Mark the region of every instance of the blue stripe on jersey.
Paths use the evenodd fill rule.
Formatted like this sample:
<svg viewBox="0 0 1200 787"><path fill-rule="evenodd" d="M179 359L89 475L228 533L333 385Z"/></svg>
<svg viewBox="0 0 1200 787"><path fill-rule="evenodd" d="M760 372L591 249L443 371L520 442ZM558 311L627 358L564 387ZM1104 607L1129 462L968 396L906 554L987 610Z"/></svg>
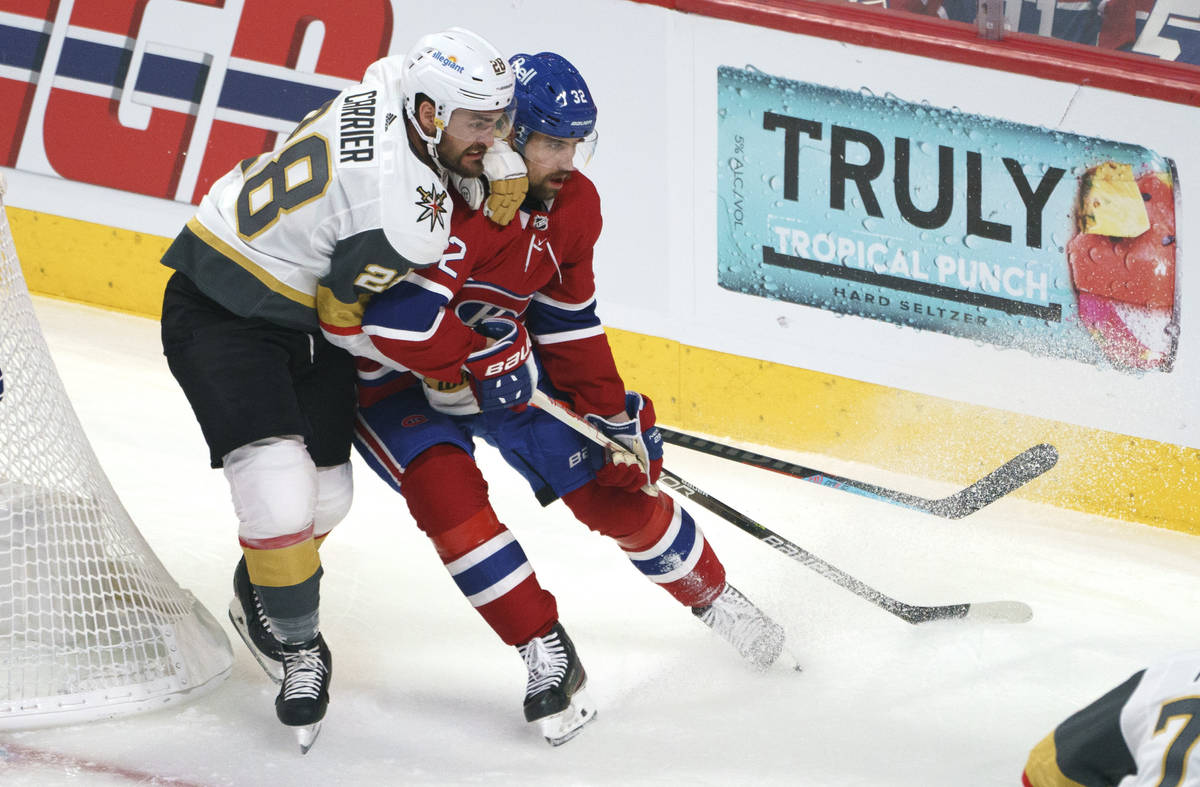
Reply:
<svg viewBox="0 0 1200 787"><path fill-rule="evenodd" d="M524 292L519 292L504 287L496 283L468 278L462 289L465 294L487 300L487 294L498 294L519 300L528 300L531 296Z"/></svg>
<svg viewBox="0 0 1200 787"><path fill-rule="evenodd" d="M525 318L526 326L530 333L537 336L573 331L600 326L601 322L596 313L596 303L594 299L583 309L564 309L536 300L530 304Z"/></svg>
<svg viewBox="0 0 1200 787"><path fill-rule="evenodd" d="M629 554L631 561L637 569L652 581L658 583L666 583L674 581L689 573L698 561L704 545L703 537L699 532L690 514L676 504L673 520L662 540L649 550Z"/></svg>
<svg viewBox="0 0 1200 787"><path fill-rule="evenodd" d="M372 298L363 315L364 330L369 325L390 329L420 333L428 331L434 324L441 308L446 305L447 299L440 294L405 280Z"/></svg>
<svg viewBox="0 0 1200 787"><path fill-rule="evenodd" d="M533 572L522 548L510 531L505 530L468 554L447 564L447 568L461 591L475 607L481 606L500 597Z"/></svg>

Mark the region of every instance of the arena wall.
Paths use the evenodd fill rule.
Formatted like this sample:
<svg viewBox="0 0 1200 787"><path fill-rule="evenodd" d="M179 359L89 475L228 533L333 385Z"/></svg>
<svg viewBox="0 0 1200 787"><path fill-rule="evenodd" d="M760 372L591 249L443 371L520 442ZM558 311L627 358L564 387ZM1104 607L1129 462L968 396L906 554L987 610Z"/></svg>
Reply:
<svg viewBox="0 0 1200 787"><path fill-rule="evenodd" d="M421 33L459 23L489 36L504 52L560 50L585 73L600 109L600 149L589 170L604 199L605 228L596 257L600 308L629 384L653 396L662 421L673 426L965 485L1030 445L1049 441L1061 452L1058 467L1016 494L1028 499L1196 533L1200 464L1200 347L1185 317L1190 234L1200 206L1181 197L1200 176L1200 153L1191 137L1200 120L1200 79L1184 67L1024 36L983 42L969 26L783 0L636 3L622 0L419 3L246 0L217 7L183 0L10 2L0 12L0 90L15 111L0 120L0 160L10 184L9 217L31 290L43 294L156 318L166 272L156 261L210 182L239 160L269 148L303 110L354 79L374 57L405 51ZM1077 204L1097 166L1107 161L1166 183L1173 214L1170 289L1142 270L1089 284L1069 258L1080 219ZM140 41L145 53L132 90L124 90L128 55ZM212 52L193 52L198 29Z"/></svg>

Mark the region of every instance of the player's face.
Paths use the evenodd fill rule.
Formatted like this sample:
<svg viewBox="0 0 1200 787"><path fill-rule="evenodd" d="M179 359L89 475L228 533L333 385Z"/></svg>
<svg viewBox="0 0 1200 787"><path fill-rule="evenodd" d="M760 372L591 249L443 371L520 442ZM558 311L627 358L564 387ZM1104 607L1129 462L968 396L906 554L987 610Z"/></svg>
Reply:
<svg viewBox="0 0 1200 787"><path fill-rule="evenodd" d="M529 185L528 193L539 200L547 201L555 197L575 170L580 146L586 143L586 139L565 139L533 132L526 143L523 154L527 165Z"/></svg>
<svg viewBox="0 0 1200 787"><path fill-rule="evenodd" d="M496 139L506 136L511 126L511 114L504 110L484 112L462 109L453 110L438 146L438 157L446 168L463 177L477 177L483 174L483 155Z"/></svg>

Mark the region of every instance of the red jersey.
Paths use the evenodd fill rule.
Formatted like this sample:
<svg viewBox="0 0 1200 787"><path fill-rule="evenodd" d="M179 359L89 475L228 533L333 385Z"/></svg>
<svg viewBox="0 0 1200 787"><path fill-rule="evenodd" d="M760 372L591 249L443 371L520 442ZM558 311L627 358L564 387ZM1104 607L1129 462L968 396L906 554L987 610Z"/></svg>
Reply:
<svg viewBox="0 0 1200 787"><path fill-rule="evenodd" d="M360 360L360 402L365 406L416 382L413 374L458 383L466 356L485 345L485 338L468 327L487 317L506 316L523 321L532 338L545 375L556 390L567 397L578 412L609 416L624 410L625 390L596 310L592 251L601 229L600 201L592 181L575 172L546 211L524 209L507 227L497 227L480 212L470 212L457 196L448 248L438 265L411 272L403 281L372 299L363 316L362 329L395 370L365 359Z"/></svg>

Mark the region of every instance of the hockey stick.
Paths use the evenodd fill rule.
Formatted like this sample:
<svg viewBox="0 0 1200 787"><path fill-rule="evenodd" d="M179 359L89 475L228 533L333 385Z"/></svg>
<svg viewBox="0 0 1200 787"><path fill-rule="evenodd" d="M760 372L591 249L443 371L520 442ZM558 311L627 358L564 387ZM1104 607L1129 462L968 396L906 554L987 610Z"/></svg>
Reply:
<svg viewBox="0 0 1200 787"><path fill-rule="evenodd" d="M665 487L695 502L746 532L864 599L911 624L958 618L1010 623L1026 622L1032 618L1032 609L1022 602L1004 601L934 606L911 605L892 598L874 589L813 554L796 545L706 493L664 468L659 479ZM618 450L626 450L586 420L562 406L540 391L535 391L530 403L600 445Z"/></svg>
<svg viewBox="0 0 1200 787"><path fill-rule="evenodd" d="M1058 460L1057 450L1050 444L1039 444L1025 450L987 475L959 491L939 499L930 499L827 473L714 441L675 431L659 426L664 442L787 475L824 486L842 490L884 502L950 519L962 518L997 500L1051 469Z"/></svg>

